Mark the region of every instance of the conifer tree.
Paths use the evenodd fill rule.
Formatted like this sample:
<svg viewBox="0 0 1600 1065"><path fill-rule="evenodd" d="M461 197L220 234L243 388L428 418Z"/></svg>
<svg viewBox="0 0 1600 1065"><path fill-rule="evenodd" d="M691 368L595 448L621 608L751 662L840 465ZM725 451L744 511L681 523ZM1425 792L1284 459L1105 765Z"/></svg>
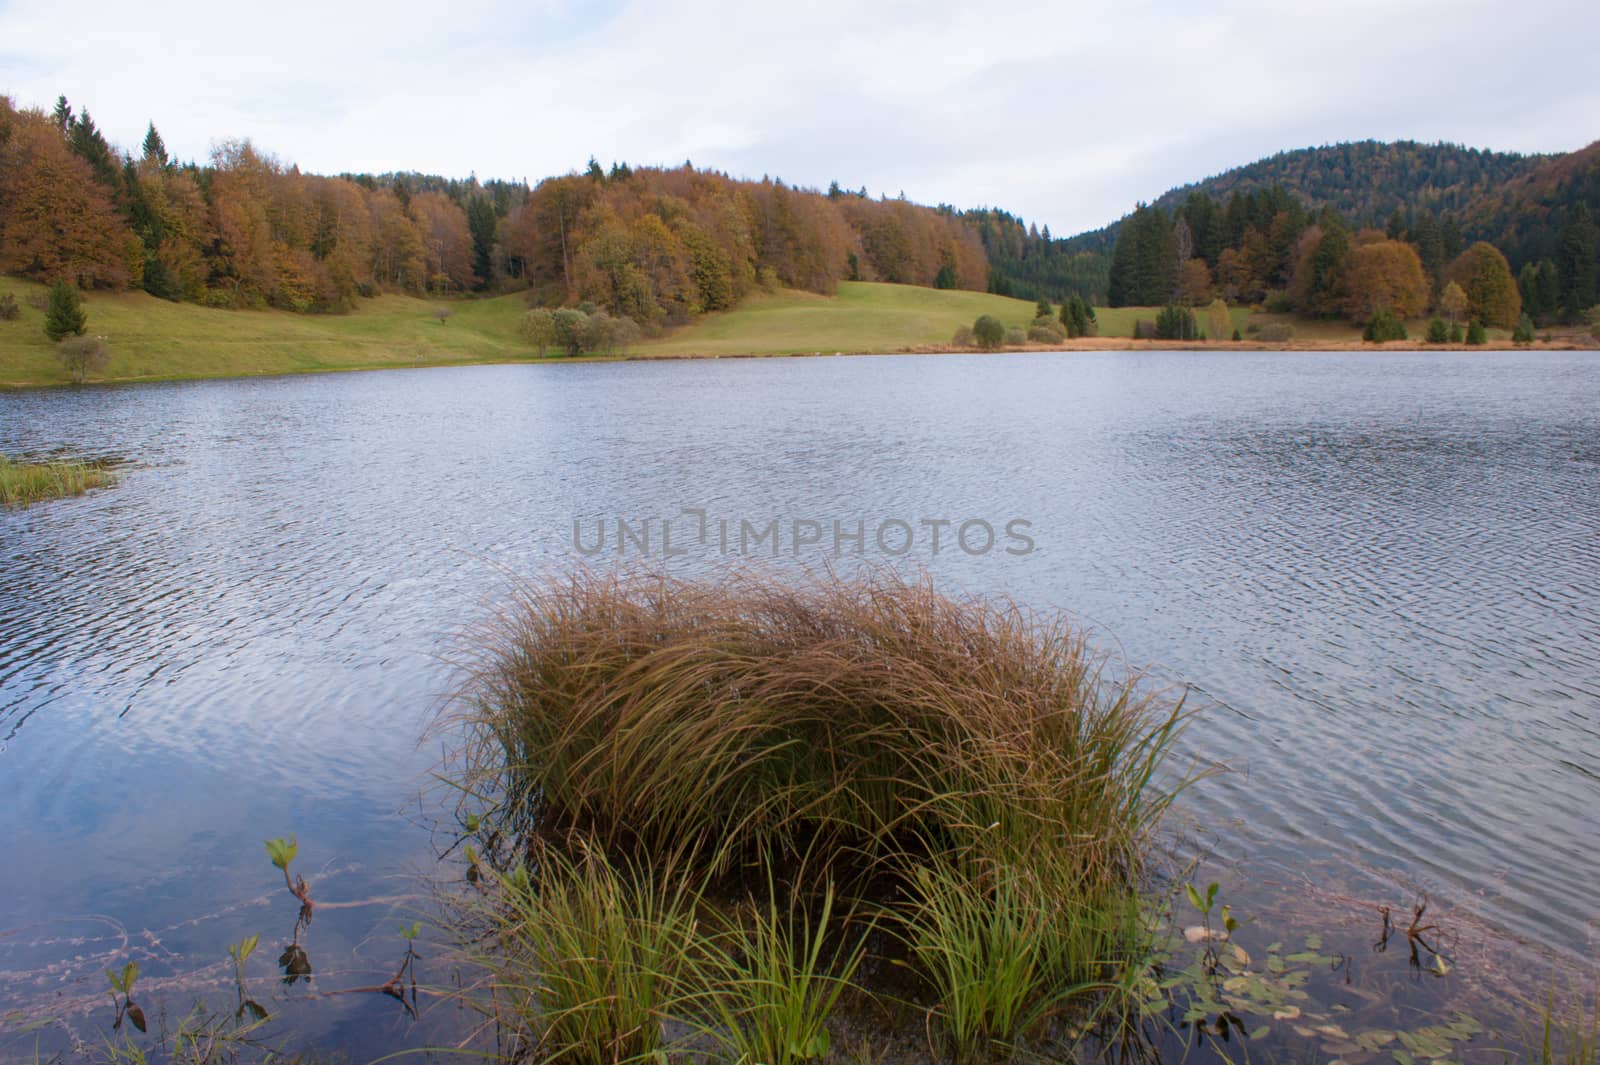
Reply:
<svg viewBox="0 0 1600 1065"><path fill-rule="evenodd" d="M1559 271L1562 294L1562 312L1569 321L1580 321L1585 310L1596 303L1600 279L1600 262L1596 261L1600 253L1600 227L1596 226L1586 205L1580 203L1561 237Z"/></svg>
<svg viewBox="0 0 1600 1065"><path fill-rule="evenodd" d="M81 335L85 332L87 315L83 309L76 288L63 279L59 279L51 286L44 327L44 332L50 340L58 342L70 335Z"/></svg>
<svg viewBox="0 0 1600 1065"><path fill-rule="evenodd" d="M144 159L164 168L169 164L169 158L162 139L152 122L148 126L147 132L143 142L142 149Z"/></svg>

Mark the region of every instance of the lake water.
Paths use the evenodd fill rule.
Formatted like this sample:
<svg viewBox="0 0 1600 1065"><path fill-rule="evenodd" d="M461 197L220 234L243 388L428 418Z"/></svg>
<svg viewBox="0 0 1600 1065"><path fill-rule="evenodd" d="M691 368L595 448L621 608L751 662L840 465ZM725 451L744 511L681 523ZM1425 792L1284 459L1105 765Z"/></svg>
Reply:
<svg viewBox="0 0 1600 1065"><path fill-rule="evenodd" d="M617 520L630 524L625 561L662 557L664 521L676 572L702 571L746 554L774 565L887 563L925 569L941 586L997 593L1076 614L1110 653L1190 692L1200 714L1182 741L1183 764L1224 760L1232 769L1186 792L1180 816L1212 850L1235 899L1316 894L1406 905L1418 894L1547 972L1600 955L1600 357L1584 353L1178 353L1143 352L473 367L0 394L0 452L116 456L128 462L120 487L0 515L0 1034L53 1015L84 1039L110 1023L103 969L134 956L150 1001L233 995L225 944L256 932L264 946L246 974L267 994L277 953L293 936L294 906L261 841L293 832L320 908L302 936L318 978L272 994L284 1002L387 979L401 958L398 925L426 908L418 875L436 853L428 775L448 738L422 738L446 692L462 630L491 609L511 579L560 569L608 534L595 566L617 561ZM372 1053L412 1038L391 1001L357 994L304 1006L301 1030Z"/></svg>

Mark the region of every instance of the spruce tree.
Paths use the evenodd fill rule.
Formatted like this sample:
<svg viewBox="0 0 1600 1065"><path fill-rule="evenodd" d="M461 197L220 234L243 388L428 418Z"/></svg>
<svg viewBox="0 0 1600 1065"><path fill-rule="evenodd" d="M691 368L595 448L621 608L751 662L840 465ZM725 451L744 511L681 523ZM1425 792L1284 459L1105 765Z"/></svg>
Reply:
<svg viewBox="0 0 1600 1065"><path fill-rule="evenodd" d="M1482 322L1474 317L1467 330L1466 335L1466 343L1472 345L1483 345L1486 341L1486 330Z"/></svg>
<svg viewBox="0 0 1600 1065"><path fill-rule="evenodd" d="M152 161L162 167L166 167L170 161L162 139L154 126L152 121L148 126L147 133L144 139L142 147L144 159Z"/></svg>
<svg viewBox="0 0 1600 1065"><path fill-rule="evenodd" d="M1381 343L1398 340L1406 340L1408 334L1402 321L1389 308L1380 308L1369 323L1363 335L1363 339L1370 342Z"/></svg>
<svg viewBox="0 0 1600 1065"><path fill-rule="evenodd" d="M50 340L58 342L70 335L82 335L86 327L86 313L82 308L76 288L63 279L58 279L51 288L44 326L44 332Z"/></svg>
<svg viewBox="0 0 1600 1065"><path fill-rule="evenodd" d="M1594 223L1587 207L1580 203L1561 237L1559 271L1562 293L1562 311L1568 322L1580 321L1585 310L1596 303L1597 290L1600 286L1600 265L1596 265L1600 252L1600 228Z"/></svg>

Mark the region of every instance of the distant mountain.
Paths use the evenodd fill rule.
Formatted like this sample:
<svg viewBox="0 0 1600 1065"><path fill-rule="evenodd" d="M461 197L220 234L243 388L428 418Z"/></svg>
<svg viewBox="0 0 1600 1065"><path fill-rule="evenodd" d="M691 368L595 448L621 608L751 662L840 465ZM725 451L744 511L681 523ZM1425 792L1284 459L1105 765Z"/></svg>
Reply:
<svg viewBox="0 0 1600 1065"><path fill-rule="evenodd" d="M1203 192L1224 203L1233 195L1280 185L1316 210L1329 205L1355 224L1383 226L1391 213L1430 210L1439 215L1454 214L1559 157L1496 152L1450 144L1422 144L1414 141L1382 142L1369 140L1283 152L1167 192L1153 203L1171 213L1194 192Z"/></svg>

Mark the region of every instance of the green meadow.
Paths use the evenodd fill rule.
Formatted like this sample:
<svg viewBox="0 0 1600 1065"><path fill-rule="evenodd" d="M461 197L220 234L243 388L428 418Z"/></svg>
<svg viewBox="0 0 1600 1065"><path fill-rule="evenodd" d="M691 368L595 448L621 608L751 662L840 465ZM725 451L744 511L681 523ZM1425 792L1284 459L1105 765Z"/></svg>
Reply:
<svg viewBox="0 0 1600 1065"><path fill-rule="evenodd" d="M521 294L443 302L396 294L364 301L351 314L310 315L271 310L223 310L159 300L141 292L85 294L89 334L107 337L112 361L93 381L161 380L533 360L538 357L516 328L526 306ZM956 330L989 313L1008 327L1026 327L1034 315L1034 302L981 293L878 283L845 282L833 297L789 290L752 296L739 306L639 342L621 355L659 358L890 352L947 349ZM7 277L0 288L17 296L21 317L0 323L0 388L65 385L72 379L42 331L45 285ZM1238 307L1230 315L1246 341L1251 339L1250 323L1292 325L1291 346L1360 347L1360 331L1342 321L1310 321ZM1136 319L1154 319L1157 307L1097 308L1100 344L1131 339ZM1423 339L1426 319L1406 323L1414 341ZM1504 339L1504 330L1490 330L1491 342Z"/></svg>
<svg viewBox="0 0 1600 1065"><path fill-rule="evenodd" d="M89 335L106 336L112 354L109 366L92 380L171 379L328 371L448 363L503 361L529 357L531 353L516 334L516 321L525 308L519 295L441 303L393 294L366 301L347 315L307 315L278 311L221 310L160 300L141 292L113 293L84 293ZM19 319L0 323L0 387L68 384L71 379L42 330L44 312L29 301L42 302L46 286L14 278L0 279L0 292L14 292L22 312ZM442 304L452 312L442 325L433 311Z"/></svg>
<svg viewBox="0 0 1600 1065"><path fill-rule="evenodd" d="M833 298L795 291L749 298L740 307L639 345L639 352L658 356L890 352L913 348L946 347L959 326L971 326L978 316L989 313L1009 326L1025 327L1034 317L1034 303L981 293L876 283L844 282Z"/></svg>

